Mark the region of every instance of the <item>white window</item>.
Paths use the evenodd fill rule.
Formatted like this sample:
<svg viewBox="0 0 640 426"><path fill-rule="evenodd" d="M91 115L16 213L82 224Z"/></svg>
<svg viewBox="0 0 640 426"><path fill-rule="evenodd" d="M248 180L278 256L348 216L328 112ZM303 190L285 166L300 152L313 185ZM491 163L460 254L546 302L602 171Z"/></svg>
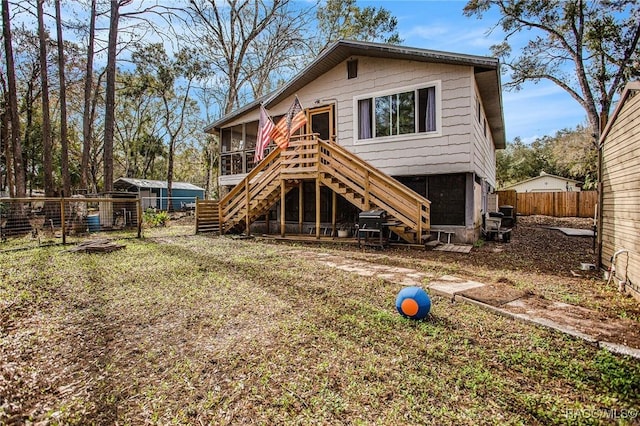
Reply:
<svg viewBox="0 0 640 426"><path fill-rule="evenodd" d="M432 83L427 85L402 89L391 92L384 92L357 99L355 104L356 110L358 134L358 140L372 140L403 135L412 135L426 133L435 133L439 131L439 108L440 102L439 83Z"/></svg>

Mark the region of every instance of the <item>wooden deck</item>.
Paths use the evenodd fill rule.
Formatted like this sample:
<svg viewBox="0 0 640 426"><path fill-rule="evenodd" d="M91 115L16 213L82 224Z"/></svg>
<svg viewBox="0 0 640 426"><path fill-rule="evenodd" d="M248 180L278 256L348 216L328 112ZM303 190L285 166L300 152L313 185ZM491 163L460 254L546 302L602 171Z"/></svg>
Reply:
<svg viewBox="0 0 640 426"><path fill-rule="evenodd" d="M315 182L315 221L316 239L323 237L321 230L321 216L320 191L323 186L331 190L334 198L330 221L334 229L337 224L336 197L340 196L360 210L380 209L386 212L388 221L397 223L391 230L407 243L419 244L430 231L430 202L396 180L378 170L346 149L332 142L318 139L316 135L299 135L292 138L288 148L274 150L268 155L219 201L217 215L214 206L198 205L196 211L198 218L198 232L208 231L223 234L230 232L241 232L250 233L251 224L267 213L279 202L281 211L285 211L286 194L296 188L300 191L302 181ZM285 215L280 214L281 237L285 237ZM299 207L299 212L303 212L303 207Z"/></svg>

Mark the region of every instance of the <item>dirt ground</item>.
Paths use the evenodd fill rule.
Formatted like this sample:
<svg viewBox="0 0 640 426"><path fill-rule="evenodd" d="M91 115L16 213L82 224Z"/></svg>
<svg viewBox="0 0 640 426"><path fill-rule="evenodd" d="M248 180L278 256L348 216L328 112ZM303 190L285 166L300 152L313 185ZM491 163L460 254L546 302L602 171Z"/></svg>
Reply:
<svg viewBox="0 0 640 426"><path fill-rule="evenodd" d="M545 319L564 323L597 339L606 339L611 342L640 349L640 303L627 294L620 293L613 283L607 285L602 270L585 271L580 268L583 263L596 264L593 237L568 236L553 227L592 229L592 218L557 218L545 216L519 217L510 242L506 243L490 241L478 244L469 254L414 250L407 251L397 248L389 251L404 258L442 263L444 271L462 278L479 281L487 284L484 288L467 292L466 296L497 307L504 306L516 299L526 302L529 309ZM519 313L525 311L514 302L513 311Z"/></svg>
<svg viewBox="0 0 640 426"><path fill-rule="evenodd" d="M395 247L382 251L374 249L361 250L350 245L330 246L350 252L344 259L362 258L373 265L377 262L421 270L426 266L442 273L485 283L484 288L465 292L465 296L498 307L514 301L526 299L530 307L535 307L538 314L553 321L564 321L582 332L607 339L612 342L640 348L640 302L625 294L619 293L615 284L607 284L602 270L581 270L581 264L598 264L594 249L594 237L568 236L554 228L570 228L592 230L593 218L561 218L537 215L533 216L519 216L509 243L490 241L477 243L469 254L439 251L428 251ZM194 217L190 213L178 212L172 218L172 225L193 225ZM516 307L514 312L522 312L524 308ZM596 330L597 323L602 325Z"/></svg>
<svg viewBox="0 0 640 426"><path fill-rule="evenodd" d="M0 283L11 283L0 291L0 424L319 424L387 424L504 424L566 424L573 410L605 407L608 413L637 407L638 376L637 360L614 356L581 341L461 303L436 298L429 322L405 323L393 309L394 296L402 285L424 285L445 275L485 283L488 293L473 296L500 307L525 298L558 321L560 315L586 325L595 337L626 336L625 344L634 345L640 317L640 303L607 285L599 271L580 271L580 263L595 263L591 238L568 237L548 226L590 228L590 219L521 218L510 243L481 242L468 254L402 248L361 250L352 245L257 244L226 238L170 234L126 242L126 249L100 254L75 253L56 248L8 253L0 275ZM333 263L348 274L323 267ZM357 280L353 273L369 274Z"/></svg>

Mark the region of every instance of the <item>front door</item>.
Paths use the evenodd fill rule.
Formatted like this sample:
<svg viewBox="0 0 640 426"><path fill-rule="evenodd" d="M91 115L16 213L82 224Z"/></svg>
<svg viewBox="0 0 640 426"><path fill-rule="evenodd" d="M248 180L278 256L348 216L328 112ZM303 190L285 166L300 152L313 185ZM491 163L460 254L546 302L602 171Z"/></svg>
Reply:
<svg viewBox="0 0 640 426"><path fill-rule="evenodd" d="M335 141L335 128L334 109L333 105L329 105L316 108L310 108L308 111L308 121L306 133L311 133L318 134L320 139L328 141Z"/></svg>

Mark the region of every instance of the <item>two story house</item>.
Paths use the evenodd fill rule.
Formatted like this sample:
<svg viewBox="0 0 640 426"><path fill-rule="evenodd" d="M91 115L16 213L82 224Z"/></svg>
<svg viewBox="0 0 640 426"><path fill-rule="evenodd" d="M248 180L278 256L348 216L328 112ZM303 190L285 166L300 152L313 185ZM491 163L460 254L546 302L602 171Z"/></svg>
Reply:
<svg viewBox="0 0 640 426"><path fill-rule="evenodd" d="M407 242L422 243L433 228L455 233L453 241L471 243L479 237L483 211L487 212L487 196L496 186L496 150L506 148L499 61L494 58L436 51L393 45L341 40L331 45L287 84L276 91L225 116L208 126L206 131L220 137L220 187L224 188L220 206L225 231L234 227L270 232L320 233L320 229L356 221L359 210L384 209L398 226L393 230ZM307 115L307 124L286 151L276 148L261 162L254 161L261 103L276 122L287 111L297 95Z"/></svg>

